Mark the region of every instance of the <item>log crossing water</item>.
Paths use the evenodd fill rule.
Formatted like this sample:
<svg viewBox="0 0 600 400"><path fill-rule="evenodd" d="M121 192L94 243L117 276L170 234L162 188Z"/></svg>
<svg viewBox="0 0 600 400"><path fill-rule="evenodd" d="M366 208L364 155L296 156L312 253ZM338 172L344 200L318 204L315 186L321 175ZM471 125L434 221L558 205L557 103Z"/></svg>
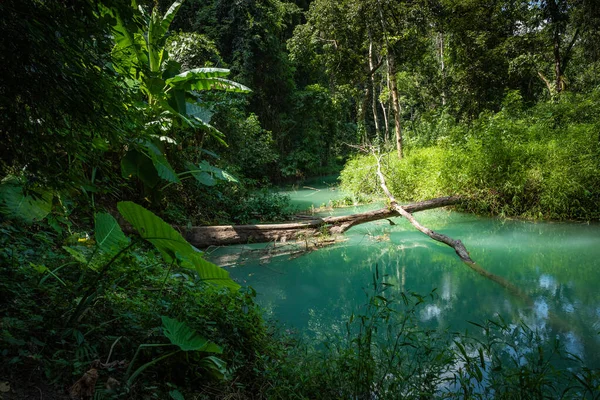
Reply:
<svg viewBox="0 0 600 400"><path fill-rule="evenodd" d="M474 260L488 271L506 279L527 294L531 302L516 297L503 288L469 269L457 257L453 250L426 237L401 218L394 218L395 226L384 220L354 227L346 233L347 241L296 257L292 254L279 257L256 259L251 257L228 268L232 277L242 284L252 286L258 293L257 299L268 315L308 337L319 338L333 332L341 332L351 313L364 304L375 264L397 291L408 290L426 295L435 289L436 296L420 311L419 320L424 326L446 328L452 331L474 330L467 321L481 322L499 316L514 324L523 321L533 329L538 329L543 337L560 339L568 351L583 358L590 367L600 368L600 224L591 224L509 221L441 210L419 212L419 219L423 224L464 242ZM213 251L212 257L248 250L251 246L233 246ZM378 208L380 204L333 211L325 214L344 214ZM305 189L295 192L300 199L314 190ZM554 316L564 322L559 325L551 323Z"/></svg>

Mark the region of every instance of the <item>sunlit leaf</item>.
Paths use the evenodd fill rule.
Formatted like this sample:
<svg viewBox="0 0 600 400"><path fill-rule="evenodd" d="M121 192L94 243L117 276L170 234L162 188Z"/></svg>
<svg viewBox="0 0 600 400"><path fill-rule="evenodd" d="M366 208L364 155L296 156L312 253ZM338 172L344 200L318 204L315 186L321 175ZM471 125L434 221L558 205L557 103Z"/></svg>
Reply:
<svg viewBox="0 0 600 400"><path fill-rule="evenodd" d="M236 290L239 289L239 285L230 279L228 272L221 268L203 259L200 253L193 248L173 227L151 212L140 206L132 202L120 202L118 205L118 210L127 221L137 230L141 237L154 245L160 252L167 263L176 262L183 267L195 270L200 278L205 281L232 288Z"/></svg>
<svg viewBox="0 0 600 400"><path fill-rule="evenodd" d="M116 220L109 213L98 213L95 217L95 237L97 246L102 250L109 253L115 253L125 246L126 246L129 240L124 234Z"/></svg>
<svg viewBox="0 0 600 400"><path fill-rule="evenodd" d="M212 342L209 341L201 336L186 324L182 322L163 316L162 318L163 330L163 334L175 345L184 351L199 351L219 354L223 351L221 347Z"/></svg>

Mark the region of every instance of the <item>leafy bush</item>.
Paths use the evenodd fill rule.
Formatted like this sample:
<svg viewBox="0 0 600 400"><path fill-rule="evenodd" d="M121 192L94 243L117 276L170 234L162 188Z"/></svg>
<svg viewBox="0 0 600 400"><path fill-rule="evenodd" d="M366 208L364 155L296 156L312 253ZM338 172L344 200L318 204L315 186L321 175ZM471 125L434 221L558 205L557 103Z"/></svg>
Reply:
<svg viewBox="0 0 600 400"><path fill-rule="evenodd" d="M599 111L596 99L600 94L596 92L588 96L564 95L558 103L542 103L527 111L522 111L512 103L501 112L484 114L469 126L450 126L432 143L424 147L410 146L403 160L399 160L391 153L383 158L388 185L397 198L408 201L425 199L443 195L460 194L468 197L467 210L511 217L531 218L597 220L600 216L597 206L600 196L600 144L598 134L600 128ZM353 193L380 193L374 172L376 163L373 157L362 155L351 160L341 174L342 188Z"/></svg>

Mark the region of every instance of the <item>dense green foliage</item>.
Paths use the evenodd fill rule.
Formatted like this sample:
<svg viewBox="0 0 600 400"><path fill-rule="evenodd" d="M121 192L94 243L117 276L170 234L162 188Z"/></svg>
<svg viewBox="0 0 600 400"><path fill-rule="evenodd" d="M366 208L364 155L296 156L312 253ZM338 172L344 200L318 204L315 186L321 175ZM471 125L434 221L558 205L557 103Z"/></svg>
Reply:
<svg viewBox="0 0 600 400"><path fill-rule="evenodd" d="M100 372L94 398L302 398L365 398L432 397L447 388L447 397L510 397L514 392L539 399L567 386L575 399L598 390L598 376L570 358L570 370L553 370L544 350L532 354L504 355L490 326L482 327L490 343L419 329L412 316L423 299L388 299L377 276L366 311L349 321L347 335L308 347L268 326L253 300L255 293L230 279L226 271L206 261L170 224L182 226L286 220L290 213L286 197L271 193L268 185L342 170L342 185L355 196L378 195L373 156L354 154L356 148L374 145L384 156L390 188L400 198L413 201L451 193L465 196L468 211L529 218L599 220L600 193L600 13L593 0L496 1L423 0L246 0L129 1L103 0L8 0L0 2L0 314L0 381L30 381L44 388L69 387L86 373ZM503 334L523 335L537 346L535 332L494 325Z"/></svg>
<svg viewBox="0 0 600 400"><path fill-rule="evenodd" d="M97 228L96 245L92 239L71 239L40 226L34 231L22 231L16 226L4 223L2 227L0 261L3 266L0 270L3 311L0 321L3 365L0 370L2 377L18 383L23 376L32 376L33 382L46 387L49 381L70 386L98 360L107 365L94 367L99 369L98 394L110 399L119 392L123 398L141 397L166 398L168 391L178 387L185 387L201 378L205 383L205 391L212 385L225 386L223 372L228 380L234 377L251 392L259 390L256 373L264 368L264 361L275 349L276 342L269 341L270 334L253 302L252 291L233 291L205 283L191 271L170 269L158 252L143 247L126 251L115 261L98 283L99 268L107 259L93 249L100 245ZM218 372L203 359L218 348L202 347L199 353L175 354L132 378L139 367L173 351L157 344L167 345L170 341L179 345L198 342L202 335L222 348ZM189 327L180 329L196 332L176 342L165 327L161 331L161 316L168 316L184 323ZM72 318L77 304L89 284L96 291L77 318ZM111 391L106 391L104 385L110 376L122 383ZM94 261L88 262L70 254L92 255ZM138 346L152 344L148 347L134 358ZM156 382L170 382L156 391ZM129 362L136 363L128 369Z"/></svg>
<svg viewBox="0 0 600 400"><path fill-rule="evenodd" d="M600 216L597 206L600 200L600 156L598 91L587 95L565 95L557 103L542 103L530 109L524 109L518 94L507 95L503 111L483 114L469 125L456 123L445 114L414 124L406 134L410 145L405 158L399 161L393 154L384 158L390 190L401 200L423 200L437 196L458 194L468 196L466 207L469 211L514 217L541 219L565 219L598 220ZM350 192L366 194L379 193L375 175L376 161L372 155L360 155L349 162L341 175L344 188Z"/></svg>

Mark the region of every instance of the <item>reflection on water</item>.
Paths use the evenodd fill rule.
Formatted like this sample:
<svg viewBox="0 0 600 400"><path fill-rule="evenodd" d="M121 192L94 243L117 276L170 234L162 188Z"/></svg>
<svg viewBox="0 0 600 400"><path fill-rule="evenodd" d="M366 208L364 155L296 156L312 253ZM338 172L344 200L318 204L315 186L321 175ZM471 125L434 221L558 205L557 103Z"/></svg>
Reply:
<svg viewBox="0 0 600 400"><path fill-rule="evenodd" d="M251 261L229 268L231 276L241 284L253 286L258 292L258 301L272 317L308 336L321 338L329 333L340 331L351 314L365 303L375 264L397 291L407 290L426 295L435 289L437 294L420 312L419 319L424 326L446 328L452 331L475 330L467 321L481 322L499 316L514 324L522 321L546 338L560 338L567 350L581 357L592 367L600 367L600 341L597 333L600 327L600 225L503 221L438 210L418 214L423 224L464 242L474 260L485 269L506 279L524 291L533 300L529 305L513 297L501 287L477 274L460 262L452 249L432 241L412 228L406 221L396 218L394 227L386 221L378 221L353 228L347 234L348 241L295 258L279 257L269 260ZM235 250L230 247L215 251L214 256Z"/></svg>

